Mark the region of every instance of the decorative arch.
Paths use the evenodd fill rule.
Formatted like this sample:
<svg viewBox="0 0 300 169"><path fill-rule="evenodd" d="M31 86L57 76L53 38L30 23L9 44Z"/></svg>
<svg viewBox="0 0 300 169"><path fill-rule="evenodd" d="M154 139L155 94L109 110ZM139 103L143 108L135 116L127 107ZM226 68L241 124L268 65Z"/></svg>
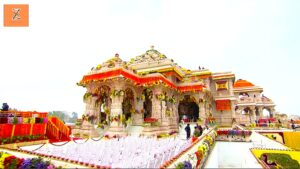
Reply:
<svg viewBox="0 0 300 169"><path fill-rule="evenodd" d="M123 102L122 103L122 107L123 115L125 116L125 120L127 120L132 117L132 113L136 112L135 111L135 96L133 90L130 88L126 88L124 92Z"/></svg>
<svg viewBox="0 0 300 169"><path fill-rule="evenodd" d="M127 85L126 84L125 89L130 89L132 91L134 96L136 97L140 94L137 94L141 92L138 92L138 89L133 87L132 85Z"/></svg>
<svg viewBox="0 0 300 169"><path fill-rule="evenodd" d="M95 87L94 91L93 92L93 96L95 96L97 98L95 102L95 107L99 107L100 111L99 109L98 121L100 122L104 122L102 121L108 120L108 117L110 113L111 97L110 99L111 89L110 87L106 85L101 85L103 86L99 86Z"/></svg>
<svg viewBox="0 0 300 169"><path fill-rule="evenodd" d="M242 92L238 94L240 95L238 96L240 100L246 97L250 97L250 95L246 92Z"/></svg>
<svg viewBox="0 0 300 169"><path fill-rule="evenodd" d="M244 109L243 107L241 114L244 115L249 115L251 110L250 111L250 107L245 107Z"/></svg>
<svg viewBox="0 0 300 169"><path fill-rule="evenodd" d="M147 88L143 90L142 93L141 99L143 100L143 107L144 113L143 111L144 115L144 118L150 118L152 115L152 103L153 93L151 89Z"/></svg>
<svg viewBox="0 0 300 169"><path fill-rule="evenodd" d="M189 95L185 95L183 99L179 102L178 108L179 120L190 121L196 121L199 117L199 108L198 101L194 98L196 97L192 97Z"/></svg>
<svg viewBox="0 0 300 169"><path fill-rule="evenodd" d="M266 107L264 107L262 111L262 116L265 117L272 117L271 110L270 108Z"/></svg>

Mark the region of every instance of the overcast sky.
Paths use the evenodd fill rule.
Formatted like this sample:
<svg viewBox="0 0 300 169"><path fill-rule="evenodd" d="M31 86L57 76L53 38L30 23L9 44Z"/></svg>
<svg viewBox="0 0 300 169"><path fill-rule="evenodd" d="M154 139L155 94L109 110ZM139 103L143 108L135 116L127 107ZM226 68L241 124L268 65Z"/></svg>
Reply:
<svg viewBox="0 0 300 169"><path fill-rule="evenodd" d="M85 108L82 99L85 89L75 84L94 66L105 61L118 52L124 61L143 53L153 45L158 50L169 58L173 58L178 64L189 69L197 69L199 65L209 69L214 72L231 71L236 74L236 79L244 79L264 88L264 94L275 101L277 111L288 114L300 114L299 102L300 42L300 0L293 0L256 0L197 1L132 0L109 0L105 1L95 0L84 1L66 0L1 0L0 7L0 103L6 102L13 108L24 110L51 111L56 110L75 111L81 114ZM12 4L15 3L28 3L30 14L30 26L26 28L19 28L3 27L3 4Z"/></svg>

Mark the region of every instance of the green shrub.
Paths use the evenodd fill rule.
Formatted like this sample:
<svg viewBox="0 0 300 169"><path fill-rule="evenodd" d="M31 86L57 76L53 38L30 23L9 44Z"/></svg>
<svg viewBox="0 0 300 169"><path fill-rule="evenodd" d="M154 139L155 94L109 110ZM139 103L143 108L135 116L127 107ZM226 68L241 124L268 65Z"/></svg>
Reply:
<svg viewBox="0 0 300 169"><path fill-rule="evenodd" d="M276 163L277 165L277 167L272 167L275 168L280 168L284 169L289 168L293 169L296 168L300 168L300 166L297 160L292 159L290 155L286 154L276 153L264 153L267 155L268 159L268 161L272 161Z"/></svg>

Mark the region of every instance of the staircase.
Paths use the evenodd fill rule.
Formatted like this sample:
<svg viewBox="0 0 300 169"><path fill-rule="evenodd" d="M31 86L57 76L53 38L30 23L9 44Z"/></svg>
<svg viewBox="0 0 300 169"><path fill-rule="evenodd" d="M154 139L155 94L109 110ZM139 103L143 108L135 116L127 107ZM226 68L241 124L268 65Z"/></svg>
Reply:
<svg viewBox="0 0 300 169"><path fill-rule="evenodd" d="M50 141L51 142L63 141L67 141L70 140L70 128L64 124L61 120L56 117L48 117L47 127L46 134Z"/></svg>

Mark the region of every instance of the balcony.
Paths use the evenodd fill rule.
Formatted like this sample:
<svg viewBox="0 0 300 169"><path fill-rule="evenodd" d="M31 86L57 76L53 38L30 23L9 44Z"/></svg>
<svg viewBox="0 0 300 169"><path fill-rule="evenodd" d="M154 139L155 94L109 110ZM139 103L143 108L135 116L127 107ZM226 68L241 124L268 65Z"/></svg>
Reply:
<svg viewBox="0 0 300 169"><path fill-rule="evenodd" d="M237 102L239 104L250 104L265 105L274 105L274 103L271 99L263 98L259 98L261 97L257 98L246 97L242 97L238 99Z"/></svg>
<svg viewBox="0 0 300 169"><path fill-rule="evenodd" d="M253 98L249 97L242 97L238 99L238 103L240 104L249 103L254 103L255 101Z"/></svg>

